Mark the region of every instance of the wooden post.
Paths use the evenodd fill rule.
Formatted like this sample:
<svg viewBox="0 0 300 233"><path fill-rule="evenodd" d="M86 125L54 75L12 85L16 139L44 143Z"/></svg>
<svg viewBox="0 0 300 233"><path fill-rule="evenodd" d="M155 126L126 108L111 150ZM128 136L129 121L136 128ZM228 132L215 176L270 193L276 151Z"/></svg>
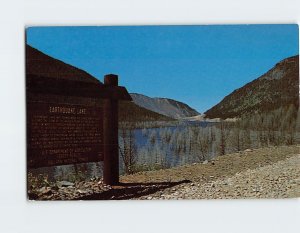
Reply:
<svg viewBox="0 0 300 233"><path fill-rule="evenodd" d="M104 183L108 185L117 185L119 182L119 159L118 136L118 100L110 98L111 99L104 99L103 108L103 131L104 141L103 139L104 146L103 150L104 158L104 168L103 175ZM118 75L109 74L104 76L104 85L112 87L113 86L118 86Z"/></svg>

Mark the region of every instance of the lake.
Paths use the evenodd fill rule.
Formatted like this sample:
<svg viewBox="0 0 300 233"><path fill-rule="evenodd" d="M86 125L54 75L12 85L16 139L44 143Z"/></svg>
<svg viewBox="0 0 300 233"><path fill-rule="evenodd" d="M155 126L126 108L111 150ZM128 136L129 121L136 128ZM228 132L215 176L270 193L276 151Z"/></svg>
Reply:
<svg viewBox="0 0 300 233"><path fill-rule="evenodd" d="M124 174L125 170L124 155L132 156L134 163L132 164L135 171L150 170L169 168L213 159L216 156L221 154L221 149L222 140L225 140L225 153L230 153L249 148L255 148L272 145L269 139L271 132L263 131L241 130L237 128L229 128L221 129L217 123L207 122L182 122L174 126L164 126L153 128L125 129L119 129L120 162L119 167L120 174ZM49 180L68 180L89 179L95 177L102 177L103 163L99 162L96 163L89 163L73 165L68 165L52 167L47 167L28 170L35 175L42 174L46 174ZM283 141L287 135L278 131L273 134L273 137ZM296 141L299 142L299 133L296 133Z"/></svg>
<svg viewBox="0 0 300 233"><path fill-rule="evenodd" d="M167 168L202 161L196 150L194 146L190 141L188 146L187 144L189 127L193 127L208 128L209 126L213 126L213 123L207 122L181 122L179 125L163 127L138 129L133 129L133 136L136 149L135 156L137 169L144 170L149 170L163 168ZM49 180L69 180L82 179L85 177L88 179L94 177L102 177L103 166L103 162L98 162L96 163L90 163L39 168L28 170L34 174L34 175L43 174L47 175ZM123 159L120 152L120 164L119 166L120 174L124 174L125 169L124 166ZM120 148L124 148L124 146L121 129L119 132L119 140ZM209 158L212 158L214 154L214 150L211 150Z"/></svg>

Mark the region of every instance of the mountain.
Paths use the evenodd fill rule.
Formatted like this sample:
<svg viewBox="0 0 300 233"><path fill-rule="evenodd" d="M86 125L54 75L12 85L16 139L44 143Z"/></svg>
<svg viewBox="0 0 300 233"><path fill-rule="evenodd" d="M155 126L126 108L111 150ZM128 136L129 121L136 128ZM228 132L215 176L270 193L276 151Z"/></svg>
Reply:
<svg viewBox="0 0 300 233"><path fill-rule="evenodd" d="M78 68L63 62L59 60L47 55L40 51L26 44L26 75L36 75L45 77L50 78L63 79L67 79L75 81L90 82L96 83L102 85L100 81L88 73Z"/></svg>
<svg viewBox="0 0 300 233"><path fill-rule="evenodd" d="M197 111L186 104L172 99L164 98L153 98L140 94L134 93L130 94L135 104L152 111L170 117L175 118L192 117L190 116L200 115Z"/></svg>
<svg viewBox="0 0 300 233"><path fill-rule="evenodd" d="M299 104L299 55L290 57L283 60L278 63L270 70L258 78L238 89L237 89L227 96L219 103L204 113L206 118L220 118L224 119L229 118L238 117L245 114L258 113L266 112L277 109L281 107L286 107L292 104L298 108Z"/></svg>
<svg viewBox="0 0 300 233"><path fill-rule="evenodd" d="M99 85L104 85L99 80L88 73L78 68L59 60L47 55L36 49L26 44L26 79L34 78L34 76L38 76L42 77L60 79L67 79L75 81L86 82L90 82L95 83ZM127 101L120 101L119 108L119 120L122 121L140 122L141 121L165 121L172 120L171 118L149 110L141 107L137 105L133 102Z"/></svg>

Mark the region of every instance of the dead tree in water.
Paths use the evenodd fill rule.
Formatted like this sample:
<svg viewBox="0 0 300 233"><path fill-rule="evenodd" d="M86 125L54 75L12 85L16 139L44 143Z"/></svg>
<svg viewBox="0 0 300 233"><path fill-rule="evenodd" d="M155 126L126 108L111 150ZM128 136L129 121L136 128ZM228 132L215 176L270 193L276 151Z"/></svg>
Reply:
<svg viewBox="0 0 300 233"><path fill-rule="evenodd" d="M135 143L134 132L134 126L127 124L126 126L121 128L120 131L120 144L119 148L120 154L124 164L126 174L132 174L134 171L134 165L136 164L137 160L137 147Z"/></svg>
<svg viewBox="0 0 300 233"><path fill-rule="evenodd" d="M224 122L222 119L219 124L220 136L220 155L225 155L226 146L228 137L230 133L229 127L229 123L228 122Z"/></svg>
<svg viewBox="0 0 300 233"><path fill-rule="evenodd" d="M241 124L239 120L234 123L233 128L231 133L230 142L233 150L240 151L242 149L243 145L243 136L241 128Z"/></svg>
<svg viewBox="0 0 300 233"><path fill-rule="evenodd" d="M197 138L199 152L201 156L199 157L198 155L199 160L202 161L206 160L208 159L208 155L210 142L210 137L209 132L207 128L200 128L200 129L198 136L198 140Z"/></svg>
<svg viewBox="0 0 300 233"><path fill-rule="evenodd" d="M297 122L299 119L298 113L298 109L293 105L290 105L287 110L286 113L285 117L283 121L283 127L284 129L287 133L286 143L287 145L291 145L295 143L296 136Z"/></svg>
<svg viewBox="0 0 300 233"><path fill-rule="evenodd" d="M157 140L157 134L155 129L153 129L150 134L149 139L150 144L153 146L154 146Z"/></svg>

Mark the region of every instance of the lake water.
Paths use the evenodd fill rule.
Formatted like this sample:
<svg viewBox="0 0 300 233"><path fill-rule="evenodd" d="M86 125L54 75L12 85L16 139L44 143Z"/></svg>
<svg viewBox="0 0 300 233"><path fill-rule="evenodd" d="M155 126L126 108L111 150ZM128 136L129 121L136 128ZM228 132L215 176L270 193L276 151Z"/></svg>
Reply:
<svg viewBox="0 0 300 233"><path fill-rule="evenodd" d="M176 126L170 126L157 128L137 129L132 130L132 141L136 149L133 154L136 161L135 166L135 171L144 170L149 170L167 168L209 160L220 154L220 147L221 135L220 130L216 123L204 122L183 122ZM97 163L91 163L50 167L29 170L34 174L47 174L49 180L64 180L89 179L93 177L102 177L103 165L102 161ZM238 133L241 138L239 141L239 146L236 145L234 130L232 130L227 134L226 153L236 152L238 149L242 150L248 148L255 148L265 146L268 142L262 137L263 142L257 140L259 133L254 131L239 131ZM122 137L122 130L119 131L120 161L119 169L120 174L124 174L125 169L121 151L128 146L128 129L126 132L127 137Z"/></svg>
<svg viewBox="0 0 300 233"><path fill-rule="evenodd" d="M190 126L205 128L212 125L212 123L204 122L184 122L177 126L172 126L156 128L140 129L133 129L134 143L136 147L136 152L135 156L138 169L147 170L172 167L201 161L201 160L197 152L192 149L193 145L191 144L187 145L186 140L187 128ZM93 177L102 177L103 166L103 162L96 163L89 163L73 165L67 165L34 169L29 170L34 174L47 174L49 180L72 180L85 177L89 179ZM123 160L120 152L120 174L124 174L125 170ZM120 148L122 148L122 139L120 131L119 134ZM168 142L162 139L167 135L169 138ZM214 151L210 151L210 157L213 157Z"/></svg>
<svg viewBox="0 0 300 233"><path fill-rule="evenodd" d="M136 140L137 150L137 163L139 164L150 165L156 165L165 168L177 166L189 163L199 162L199 158L197 155L197 151L193 150L193 145L189 141L189 133L187 129L191 126L196 127L207 127L213 123L201 122L187 122L178 126L165 127L145 129L138 129L134 130L134 136ZM165 137L169 137L169 140L164 139Z"/></svg>

